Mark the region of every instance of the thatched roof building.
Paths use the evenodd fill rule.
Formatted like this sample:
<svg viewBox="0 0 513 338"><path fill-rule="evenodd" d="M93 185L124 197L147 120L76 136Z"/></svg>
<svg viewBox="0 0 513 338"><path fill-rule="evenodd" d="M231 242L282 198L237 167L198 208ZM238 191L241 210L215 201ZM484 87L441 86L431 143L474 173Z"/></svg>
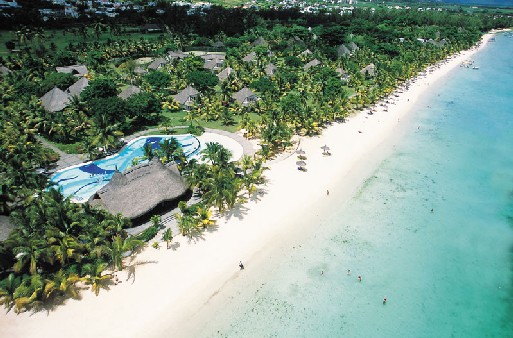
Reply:
<svg viewBox="0 0 513 338"><path fill-rule="evenodd" d="M188 191L188 187L175 165L164 166L157 157L147 163L140 164L129 169L123 173L117 172L113 175L109 183L98 191L90 200L89 203L95 206L99 206L114 214L120 213L125 217L132 219L138 218L146 214L162 203L176 200L182 196Z"/></svg>
<svg viewBox="0 0 513 338"><path fill-rule="evenodd" d="M245 87L240 90L232 95L233 100L234 99L241 104L246 105L257 100L258 100L258 98L249 88Z"/></svg>
<svg viewBox="0 0 513 338"><path fill-rule="evenodd" d="M342 44L338 46L337 45L336 52L338 57L341 57L352 54L349 48L343 44Z"/></svg>
<svg viewBox="0 0 513 338"><path fill-rule="evenodd" d="M148 65L148 69L156 70L166 65L168 62L166 59L162 58L158 58L156 59Z"/></svg>
<svg viewBox="0 0 513 338"><path fill-rule="evenodd" d="M228 67L227 67L218 74L217 75L220 82L221 80L221 82L227 79L230 75L230 74L234 73L234 70L232 68Z"/></svg>
<svg viewBox="0 0 513 338"><path fill-rule="evenodd" d="M3 241L7 239L10 233L14 230L14 226L10 221L8 216L0 215L0 241Z"/></svg>
<svg viewBox="0 0 513 338"><path fill-rule="evenodd" d="M322 63L319 60L315 59L311 61L304 65L304 69L307 70L312 67L314 67L319 65Z"/></svg>
<svg viewBox="0 0 513 338"><path fill-rule="evenodd" d="M82 64L80 65L72 65L64 67L56 67L56 71L62 73L67 73L79 76L83 76L87 74L88 70L86 66Z"/></svg>
<svg viewBox="0 0 513 338"><path fill-rule="evenodd" d="M266 66L265 71L266 75L269 76L273 76L275 73L277 69L277 68L274 64L270 63Z"/></svg>
<svg viewBox="0 0 513 338"><path fill-rule="evenodd" d="M141 89L139 87L132 85L130 85L118 94L118 98L119 97L125 100L126 100L131 96L136 94L141 93Z"/></svg>
<svg viewBox="0 0 513 338"><path fill-rule="evenodd" d="M256 39L251 45L252 47L261 46L268 46L268 43L264 38L260 37Z"/></svg>
<svg viewBox="0 0 513 338"><path fill-rule="evenodd" d="M0 75L7 75L12 72L11 71L11 70L4 66L0 66Z"/></svg>
<svg viewBox="0 0 513 338"><path fill-rule="evenodd" d="M89 82L87 78L86 77L82 77L67 89L67 93L72 96L79 96L82 91L88 86Z"/></svg>
<svg viewBox="0 0 513 338"><path fill-rule="evenodd" d="M191 86L188 86L177 94L173 96L174 100L181 104L182 105L187 105L192 104L195 100L195 99L199 94L199 93L196 89Z"/></svg>
<svg viewBox="0 0 513 338"><path fill-rule="evenodd" d="M70 95L55 86L54 88L41 97L40 100L44 108L49 112L55 112L63 110L69 103Z"/></svg>
<svg viewBox="0 0 513 338"><path fill-rule="evenodd" d="M245 62L250 62L255 61L257 60L257 56L255 52L251 52L245 56L242 60Z"/></svg>
<svg viewBox="0 0 513 338"><path fill-rule="evenodd" d="M371 76L371 77L375 76L376 68L376 66L372 63L364 67L360 72L364 75Z"/></svg>
<svg viewBox="0 0 513 338"><path fill-rule="evenodd" d="M189 53L185 53L180 51L174 52L176 51L169 51L167 56L169 60L179 59L183 59L189 56L191 55Z"/></svg>
<svg viewBox="0 0 513 338"><path fill-rule="evenodd" d="M351 42L348 44L348 48L353 52L357 51L358 49L359 51L359 47L353 42Z"/></svg>
<svg viewBox="0 0 513 338"><path fill-rule="evenodd" d="M214 59L206 60L205 61L204 68L210 70L217 70L221 68L223 66L224 62L224 58L212 58Z"/></svg>

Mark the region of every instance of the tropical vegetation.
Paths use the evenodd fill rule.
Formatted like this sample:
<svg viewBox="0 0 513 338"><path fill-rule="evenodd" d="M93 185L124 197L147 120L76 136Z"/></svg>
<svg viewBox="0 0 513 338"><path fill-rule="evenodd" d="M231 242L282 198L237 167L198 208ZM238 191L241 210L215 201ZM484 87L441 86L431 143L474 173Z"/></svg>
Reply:
<svg viewBox="0 0 513 338"><path fill-rule="evenodd" d="M174 139L163 142L157 150L146 147L143 161L157 156L163 163L175 162L199 201L194 204L180 203L177 219L181 234L192 237L214 225L213 212L223 212L248 199L264 181L265 161L289 146L293 135L316 135L328 124L343 120L352 112L375 103L430 65L477 43L483 31L512 26L512 18L484 13L473 15L457 12L429 12L357 9L347 16L334 13L301 13L297 9L256 11L237 8L227 9L215 6L198 11L159 2L167 11L159 20L164 31L151 39L99 39L109 26L114 37L125 33L119 27L157 21L150 13L103 22L83 22L67 30L67 34L82 36L83 40L60 47L56 45L46 47L45 38L53 33L44 22L26 22L26 26L18 28L20 50L0 59L3 69L0 82L0 214L9 216L15 228L7 240L0 243L0 302L10 310L39 309L64 297L78 297L78 290L85 285L97 294L111 283L113 271L123 268L123 257L136 252L144 243L155 239L162 227L161 219L155 216L150 227L137 236L128 236L125 230L131 223L119 215L113 215L85 204L74 204L48 185L48 174L59 157L40 143L42 138L86 154L92 159L108 155L124 144L121 136L156 127L171 133L176 124L187 126L196 133L206 126L242 129L247 137L260 139L261 149L254 158L246 156L237 162L231 161L231 153L217 143L208 143L199 160L188 160ZM62 95L82 77L89 85L80 93L68 98L63 109L50 112L41 105L40 97L53 88ZM167 52L190 51L203 52L215 50L224 60L220 69L206 70L204 60L195 54L172 59ZM188 105L178 102L177 94L192 85L199 93ZM56 68L77 64L87 65L87 74L61 74ZM248 103L233 98L242 88L251 88L259 99ZM136 86L140 91L126 98L118 95L130 86ZM174 235L166 230L162 238L168 246ZM224 78L216 75L228 66L233 71ZM94 41L86 40L94 32Z"/></svg>

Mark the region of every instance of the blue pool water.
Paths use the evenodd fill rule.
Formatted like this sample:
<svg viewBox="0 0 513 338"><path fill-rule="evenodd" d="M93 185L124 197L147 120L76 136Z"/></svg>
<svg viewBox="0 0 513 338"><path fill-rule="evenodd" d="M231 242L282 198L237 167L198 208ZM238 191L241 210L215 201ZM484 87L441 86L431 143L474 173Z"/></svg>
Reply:
<svg viewBox="0 0 513 338"><path fill-rule="evenodd" d="M187 157L194 155L199 152L200 147L200 143L198 139L192 135L187 134L185 135L160 135L140 137L131 141L117 153L111 156L98 160L63 169L54 174L50 179L62 192L65 197L72 197L73 201L84 202L98 190L107 184L116 170L123 172L132 166L132 161L136 158L140 158L144 156L143 148L145 144L150 143L153 149L159 149L159 143L166 139L175 138L182 146L184 152Z"/></svg>

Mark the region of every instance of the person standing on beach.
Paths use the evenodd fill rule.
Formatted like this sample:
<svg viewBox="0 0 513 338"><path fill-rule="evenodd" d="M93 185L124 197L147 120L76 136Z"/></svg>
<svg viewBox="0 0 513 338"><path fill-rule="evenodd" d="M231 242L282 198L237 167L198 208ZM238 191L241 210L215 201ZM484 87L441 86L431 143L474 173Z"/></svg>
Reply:
<svg viewBox="0 0 513 338"><path fill-rule="evenodd" d="M242 261L240 261L239 266L240 270L243 270L244 269L244 265L243 265Z"/></svg>

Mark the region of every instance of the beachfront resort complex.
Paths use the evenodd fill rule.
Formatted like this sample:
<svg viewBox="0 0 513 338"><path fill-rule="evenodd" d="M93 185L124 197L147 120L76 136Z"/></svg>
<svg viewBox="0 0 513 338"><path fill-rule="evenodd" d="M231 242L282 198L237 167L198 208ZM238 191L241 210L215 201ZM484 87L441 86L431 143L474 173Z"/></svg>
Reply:
<svg viewBox="0 0 513 338"><path fill-rule="evenodd" d="M187 2L159 1L38 1L0 2L0 84L2 95L0 127L0 302L6 311L0 316L0 337L57 336L73 330L76 337L164 337L171 331L179 337L239 336L318 337L347 336L506 337L511 335L511 274L507 252L513 240L511 224L511 167L507 161L513 140L506 129L513 117L510 104L513 81L508 55L513 49L513 8L491 4L424 3L419 1ZM473 266L480 267L487 277L477 279ZM473 302L486 294L488 301L480 307ZM461 281L445 273L455 270ZM458 285L457 292L449 292L449 285Z"/></svg>

